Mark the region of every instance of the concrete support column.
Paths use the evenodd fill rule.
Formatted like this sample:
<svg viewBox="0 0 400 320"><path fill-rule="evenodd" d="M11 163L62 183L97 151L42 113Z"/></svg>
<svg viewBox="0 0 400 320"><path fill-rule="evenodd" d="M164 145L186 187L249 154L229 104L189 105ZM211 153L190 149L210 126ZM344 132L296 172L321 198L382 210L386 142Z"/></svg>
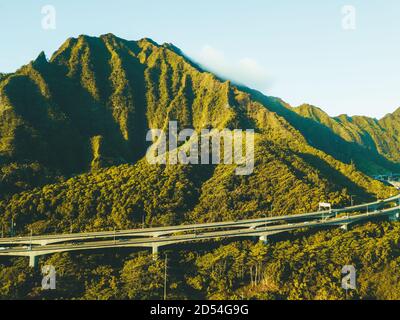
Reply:
<svg viewBox="0 0 400 320"><path fill-rule="evenodd" d="M344 224L340 226L340 230L341 229L345 231L348 231L349 227L349 225L348 224Z"/></svg>
<svg viewBox="0 0 400 320"><path fill-rule="evenodd" d="M158 250L159 246L158 245L154 245L153 243L152 249L153 259L156 259L154 260L158 259Z"/></svg>
<svg viewBox="0 0 400 320"><path fill-rule="evenodd" d="M38 267L38 263L39 257L40 256L34 255L33 254L29 256L29 267L37 269L36 268Z"/></svg>
<svg viewBox="0 0 400 320"><path fill-rule="evenodd" d="M259 237L259 241L261 241L265 244L268 244L268 236L266 235L261 236Z"/></svg>
<svg viewBox="0 0 400 320"><path fill-rule="evenodd" d="M389 216L389 221L391 222L395 222L400 221L400 213L396 213L394 214Z"/></svg>

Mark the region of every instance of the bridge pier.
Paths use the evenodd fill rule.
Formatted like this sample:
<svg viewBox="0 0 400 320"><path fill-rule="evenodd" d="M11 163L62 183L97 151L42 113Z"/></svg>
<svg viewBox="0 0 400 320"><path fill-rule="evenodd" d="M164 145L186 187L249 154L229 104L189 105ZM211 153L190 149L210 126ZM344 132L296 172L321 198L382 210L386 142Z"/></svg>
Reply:
<svg viewBox="0 0 400 320"><path fill-rule="evenodd" d="M348 231L349 229L349 224L344 224L340 226L340 230L341 229L345 231Z"/></svg>
<svg viewBox="0 0 400 320"><path fill-rule="evenodd" d="M38 266L39 256L35 255L34 256L33 254L29 256L29 267L36 269Z"/></svg>
<svg viewBox="0 0 400 320"><path fill-rule="evenodd" d="M153 243L152 248L153 259L156 260L158 259L158 251L159 247L158 245L154 245Z"/></svg>
<svg viewBox="0 0 400 320"><path fill-rule="evenodd" d="M396 213L394 214L389 216L389 221L392 222L396 222L400 221L400 213Z"/></svg>
<svg viewBox="0 0 400 320"><path fill-rule="evenodd" d="M268 236L266 235L261 236L259 237L259 241L261 241L265 244L268 244Z"/></svg>

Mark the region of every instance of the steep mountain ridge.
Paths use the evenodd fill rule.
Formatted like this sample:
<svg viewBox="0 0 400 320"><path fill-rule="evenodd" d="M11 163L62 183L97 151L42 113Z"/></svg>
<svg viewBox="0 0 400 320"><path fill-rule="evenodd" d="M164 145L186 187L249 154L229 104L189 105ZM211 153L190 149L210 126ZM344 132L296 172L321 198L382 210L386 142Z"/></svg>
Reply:
<svg viewBox="0 0 400 320"><path fill-rule="evenodd" d="M197 129L208 126L216 128L233 127L253 127L252 120L243 115L243 104L250 104L250 99L239 92L228 82L221 82L210 73L202 72L166 46L158 46L146 39L135 42L124 41L109 34L98 38L84 36L67 40L48 62L43 53L34 61L7 78L0 86L2 114L0 119L2 132L0 154L3 162L26 160L37 161L67 174L85 171L91 167L98 167L127 162L134 162L142 156L147 148L145 135L149 127L165 129L169 119L177 120L181 127L193 127Z"/></svg>
<svg viewBox="0 0 400 320"><path fill-rule="evenodd" d="M159 45L148 39L129 41L108 34L98 38L85 36L68 39L49 60L41 53L36 60L0 81L0 155L8 180L5 190L13 188L1 205L3 222L16 215L21 229L32 227L40 233L55 229L67 230L66 221L73 221L77 230L91 230L116 225L121 228L136 226L144 216L150 225L233 219L259 216L272 209L274 214L296 213L315 209L319 201L331 201L336 205L347 204L352 193L361 201L389 195L393 190L366 176L361 171L368 173L396 170L397 164L355 142L349 142L321 123L323 116L322 111L303 116L279 99L266 96L254 90L237 86L203 70L183 55L179 49L170 44ZM256 134L255 170L251 176L237 177L233 166L150 166L143 158L148 146L145 137L149 128L167 129L170 120L177 120L180 128L254 129ZM33 163L39 168L34 171L48 170L60 177L61 182L28 191L34 187L48 184L51 179L36 181L37 174L30 174L30 184L21 184L23 168ZM74 175L89 172L80 176Z"/></svg>
<svg viewBox="0 0 400 320"><path fill-rule="evenodd" d="M400 159L400 142L398 134L400 130L400 113L399 109L392 113L387 115L379 120L364 116L352 116L342 115L335 117L330 117L323 111L317 107L309 105L303 105L292 109L301 116L306 117L318 122L346 141L352 143L356 143L372 152L376 152L385 157L389 160L394 162L399 163Z"/></svg>
<svg viewBox="0 0 400 320"><path fill-rule="evenodd" d="M302 213L317 210L319 202L330 202L336 207L388 197L397 191L367 176L382 172L399 172L397 141L399 110L381 120L343 115L332 119L320 109L309 105L293 108L280 99L222 80L198 66L171 44L160 45L149 39L129 42L109 34L98 38L85 36L68 39L48 61L43 52L32 62L13 73L0 78L0 223L5 236L111 230L214 221L229 221L240 219ZM168 297L172 299L331 299L398 297L399 245L399 224L392 222L371 223L360 226L355 225L346 233L339 229L284 234L291 240L262 242L240 239L168 247ZM27 257L2 257L0 263L0 299L158 299L163 296L165 259L156 259L145 249L115 249L83 253L62 253L41 257L40 264L54 266L57 271L57 290L41 290L42 276L38 270L29 269ZM235 174L236 165L151 165L144 158L148 145L145 138L149 128L167 129L170 120L178 121L179 128L255 129L254 173L241 176ZM342 265L356 264L360 290L345 293L340 286Z"/></svg>
<svg viewBox="0 0 400 320"><path fill-rule="evenodd" d="M211 74L202 70L183 55L179 49L170 44L159 45L151 40L127 41L108 34L99 38L84 36L68 39L54 54L48 63L43 53L34 61L1 81L0 94L2 100L0 154L3 163L25 160L38 162L67 174L83 172L88 169L135 161L142 157L148 146L144 140L148 128L167 129L168 119L178 120L181 127L192 127L199 129L207 126L217 128L229 127L254 128L266 132L277 130L291 131L299 141L304 137L307 142L344 162L355 162L359 169L368 173L395 171L398 167L382 157L397 163L396 142L396 115L388 116L381 121L388 129L377 131L382 126L369 119L363 122L354 118L346 122L346 117L330 118L321 110L310 107L292 108L281 100L268 97L247 88L238 88L227 81L223 82ZM355 143L367 149L365 150L350 145L343 149L343 142ZM378 139L385 133L391 139ZM307 119L315 120L311 126ZM297 133L288 127L295 127ZM18 92L19 88L24 88L23 92Z"/></svg>
<svg viewBox="0 0 400 320"><path fill-rule="evenodd" d="M330 117L319 108L311 106L296 108L291 107L290 105L278 98L266 96L259 92L248 88L242 88L243 91L249 92L254 100L259 102L267 108L283 118L304 137L308 144L331 155L342 162L356 165L357 169L367 174L372 175L379 173L398 172L399 168L399 164L386 158L373 149L369 149L365 146L351 139L347 139L341 135L341 129L335 119Z"/></svg>

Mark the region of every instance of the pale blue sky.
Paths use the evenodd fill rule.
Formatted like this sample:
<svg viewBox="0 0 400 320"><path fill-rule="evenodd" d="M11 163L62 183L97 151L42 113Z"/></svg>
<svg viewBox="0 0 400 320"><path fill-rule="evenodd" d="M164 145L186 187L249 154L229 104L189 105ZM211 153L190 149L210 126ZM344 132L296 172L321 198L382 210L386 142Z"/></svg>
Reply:
<svg viewBox="0 0 400 320"><path fill-rule="evenodd" d="M341 113L366 115L379 117L400 107L400 0L325 0L249 0L245 1L205 0L200 1L178 0L115 0L111 1L91 0L0 0L0 72L10 72L33 59L43 50L49 56L69 37L81 34L98 35L111 32L123 38L136 40L147 36L160 43L171 42L213 70L258 89L268 95L279 96L293 105L308 103L319 106L333 116ZM57 29L44 31L41 26L41 7L50 4L56 8ZM356 8L356 29L351 31L342 29L342 8L346 4Z"/></svg>

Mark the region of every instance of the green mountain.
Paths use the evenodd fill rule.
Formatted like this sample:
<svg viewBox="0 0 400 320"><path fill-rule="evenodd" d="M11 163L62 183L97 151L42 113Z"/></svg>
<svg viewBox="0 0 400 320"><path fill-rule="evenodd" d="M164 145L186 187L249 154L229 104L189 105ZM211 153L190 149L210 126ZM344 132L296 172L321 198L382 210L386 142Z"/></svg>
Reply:
<svg viewBox="0 0 400 320"><path fill-rule="evenodd" d="M48 61L44 54L14 73L0 77L0 221L6 234L10 233L10 220L14 221L17 234L102 230L208 221L227 220L312 211L316 210L320 201L329 201L338 206L349 204L351 194L359 202L387 196L397 191L369 177L373 173L400 172L397 133L400 121L398 111L381 120L343 116L331 118L318 108L307 105L295 108L278 99L224 80L202 69L171 44L159 45L149 39L127 41L109 34L98 38L85 36L68 39ZM310 235L299 233L303 238L269 245L239 242L197 244L197 255L189 249L174 248L171 253L169 294L176 298L304 298L344 298L344 293L334 287L340 282L340 266L357 261L364 272L360 279L362 290L357 293L359 298L386 297L387 288L397 279L398 257L398 225L386 223L381 225L372 224L354 229L344 237L340 230L325 231ZM162 261L155 261L148 255L119 250L85 255L67 253L43 258L43 262L57 267L57 292L47 293L36 289L41 281L33 271L27 272L27 260L22 258L0 260L0 298L158 299L162 293L164 265ZM149 145L145 138L149 128L167 129L170 120L177 120L180 128L255 129L255 168L250 176L235 175L235 165L151 165L143 158Z"/></svg>
<svg viewBox="0 0 400 320"><path fill-rule="evenodd" d="M169 44L159 45L148 39L137 41L126 41L109 34L98 38L84 36L67 40L48 62L42 52L35 61L4 78L0 84L1 109L0 126L0 160L3 164L36 162L63 175L85 172L90 169L125 163L133 163L143 156L148 146L144 141L148 128L165 128L169 119L178 120L181 127L192 127L199 129L207 126L217 128L228 127L254 128L269 136L277 135L283 140L304 141L346 163L353 163L366 174L398 169L392 162L399 162L397 147L396 112L379 122L366 118L330 118L320 110L309 106L292 108L279 99L268 97L246 88L238 88L228 81L223 82L213 75L202 70L188 59L175 47Z"/></svg>
<svg viewBox="0 0 400 320"><path fill-rule="evenodd" d="M85 36L68 39L48 62L43 52L34 61L0 81L0 151L3 174L2 187L4 197L14 197L1 203L5 221L17 213L21 228L28 228L30 223L37 223L38 233L57 227L63 230L73 217L76 229L94 229L107 226L130 227L137 225L144 215L150 224L181 223L188 220L199 221L243 218L261 215L272 208L276 214L293 213L316 209L318 201L329 200L338 205L348 203L350 194L358 195L359 201L388 194L389 190L361 172L396 171L399 165L361 143L350 141L323 123L323 116L311 117L311 114L323 115L322 111L307 114L292 108L278 99L265 96L248 88L239 87L203 70L183 55L180 50L170 44L159 45L148 39L137 41L127 41L109 34L97 38ZM153 167L143 160L148 144L145 138L149 128L166 129L170 120L177 120L181 128L229 128L254 129L256 133L256 164L254 173L247 177L235 176L233 166ZM25 193L17 193L52 181L57 183ZM92 172L64 182L68 178L84 172Z"/></svg>
<svg viewBox="0 0 400 320"><path fill-rule="evenodd" d="M346 115L342 115L332 118L320 109L316 107L308 105L303 105L293 109L295 112L304 117L314 120L330 130L336 135L340 137L349 143L355 143L374 153L378 153L393 162L398 163L400 158L400 146L398 137L400 118L400 110L398 109L393 113L387 115L383 118L379 120L363 116L356 116L350 117Z"/></svg>

